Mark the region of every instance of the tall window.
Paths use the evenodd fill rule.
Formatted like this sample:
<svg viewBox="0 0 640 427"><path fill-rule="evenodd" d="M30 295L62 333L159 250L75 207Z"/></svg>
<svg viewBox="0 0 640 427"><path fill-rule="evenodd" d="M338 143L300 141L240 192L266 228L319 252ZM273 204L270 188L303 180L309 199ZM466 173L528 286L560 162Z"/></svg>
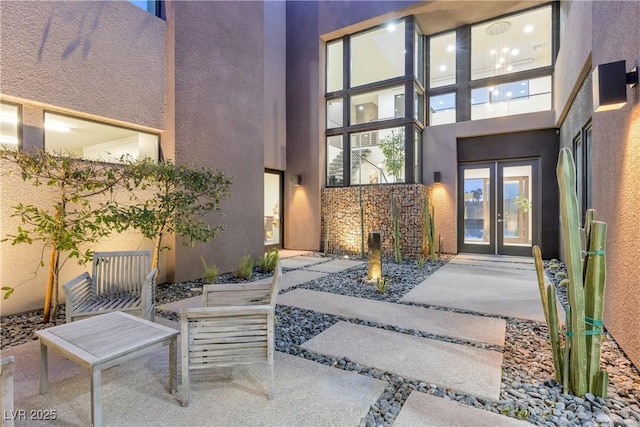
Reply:
<svg viewBox="0 0 640 427"><path fill-rule="evenodd" d="M53 152L67 153L90 160L96 160L115 163L125 160L131 160L147 158L157 161L159 152L158 148L159 142L158 135L96 122L49 112L45 112L45 150Z"/></svg>
<svg viewBox="0 0 640 427"><path fill-rule="evenodd" d="M13 146L18 146L19 142L19 133L20 111L19 106L2 102L4 103L0 103L0 145Z"/></svg>
<svg viewBox="0 0 640 427"><path fill-rule="evenodd" d="M434 125L550 110L552 106L552 81L554 50L553 13L555 5L548 5L523 12L505 16L429 37L429 124Z"/></svg>
<svg viewBox="0 0 640 427"><path fill-rule="evenodd" d="M592 194L591 190L592 184L592 130L591 123L588 123L573 140L573 151L576 170L576 190L578 201L578 205L581 210L581 218L584 214L587 209L592 208Z"/></svg>
<svg viewBox="0 0 640 427"><path fill-rule="evenodd" d="M160 0L129 0L129 2L152 14L155 16L165 19L162 15L162 4Z"/></svg>
<svg viewBox="0 0 640 427"><path fill-rule="evenodd" d="M412 16L402 20L393 22L327 43L326 50L327 65L326 80L326 185L333 186L417 182L421 165L416 153L420 150L422 132L424 116L424 40L420 29L415 25Z"/></svg>

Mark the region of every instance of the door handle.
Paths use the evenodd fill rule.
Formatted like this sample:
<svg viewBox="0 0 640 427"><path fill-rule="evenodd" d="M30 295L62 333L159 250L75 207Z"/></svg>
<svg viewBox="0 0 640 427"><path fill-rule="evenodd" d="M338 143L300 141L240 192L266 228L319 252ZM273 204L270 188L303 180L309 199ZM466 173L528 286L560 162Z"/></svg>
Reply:
<svg viewBox="0 0 640 427"><path fill-rule="evenodd" d="M504 220L502 219L498 219L497 222L504 222Z"/></svg>

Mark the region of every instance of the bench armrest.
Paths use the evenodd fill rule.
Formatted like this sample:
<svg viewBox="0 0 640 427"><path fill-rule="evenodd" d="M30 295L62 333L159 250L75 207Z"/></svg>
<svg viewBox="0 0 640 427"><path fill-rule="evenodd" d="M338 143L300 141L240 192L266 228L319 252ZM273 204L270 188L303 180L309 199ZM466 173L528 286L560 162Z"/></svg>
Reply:
<svg viewBox="0 0 640 427"><path fill-rule="evenodd" d="M146 277L141 290L142 312L142 317L150 321L154 321L155 313L155 280L158 273L158 268L154 268Z"/></svg>

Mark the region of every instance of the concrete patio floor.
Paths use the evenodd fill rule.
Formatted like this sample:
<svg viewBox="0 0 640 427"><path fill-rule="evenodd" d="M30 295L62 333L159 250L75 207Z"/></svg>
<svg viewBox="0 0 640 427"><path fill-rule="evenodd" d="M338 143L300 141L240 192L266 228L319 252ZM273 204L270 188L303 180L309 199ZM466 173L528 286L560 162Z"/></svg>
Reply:
<svg viewBox="0 0 640 427"><path fill-rule="evenodd" d="M180 381L177 396L172 396L168 390L168 354L163 350L105 370L102 375L104 425L123 426L197 426L214 425L235 426L264 425L293 426L357 426L384 391L387 382L282 353L276 353L276 392L273 400L266 398L266 366L259 365L229 369L192 377L192 395L190 407L183 408L180 403ZM500 391L502 352L435 340L340 321L301 346L317 353L349 358L363 365L452 388L488 400L498 400ZM300 268L285 273L283 281L295 289L281 295L279 303L347 317L364 318L383 324L399 323L405 327L456 337L468 342L484 342L500 346L504 341L504 320L490 317L474 316L386 302L362 300L362 307L356 308L358 298L332 295L316 295L295 287L309 273L324 275L352 267L355 263L338 260L320 263L311 262L305 254L295 253L289 260L290 268ZM15 409L34 410L56 410L57 420L39 423L17 420L15 425L88 425L90 418L89 373L50 350L49 367L50 392L45 395L38 395L39 347L35 341L2 351L2 357L15 355ZM491 425L523 425L521 421L475 409L413 390L393 424L401 426L443 425L462 426ZM430 288L448 282L449 288L439 287L439 293L453 295L458 306L461 300L469 300L468 307L476 299L483 299L487 288L466 286L466 292L460 293L456 288L458 281L448 270L455 268L459 275L476 274L479 268L484 269L483 277L497 286L504 286L499 277L521 268L513 263L488 259L473 262L490 263L490 266L466 265L456 258L413 289L417 293L429 293ZM165 310L179 312L180 308L201 305L200 297L158 307ZM517 303L515 294L511 316L531 318L531 310L517 311L528 305ZM158 322L178 329L178 323L157 317ZM534 275L528 286L538 292ZM474 329L472 320L478 320L480 327ZM523 276L521 286L530 279ZM445 322L438 316L447 316Z"/></svg>

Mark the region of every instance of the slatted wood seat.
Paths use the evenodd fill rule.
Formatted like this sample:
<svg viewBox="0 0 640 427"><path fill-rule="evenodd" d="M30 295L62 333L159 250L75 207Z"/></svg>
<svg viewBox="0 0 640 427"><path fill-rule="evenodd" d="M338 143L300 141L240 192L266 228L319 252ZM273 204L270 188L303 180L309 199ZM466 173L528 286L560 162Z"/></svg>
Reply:
<svg viewBox="0 0 640 427"><path fill-rule="evenodd" d="M182 406L188 406L190 399L190 372L194 370L254 363L268 363L269 372L268 397L273 397L274 368L273 362L274 352L274 322L276 298L280 288L282 269L278 262L271 283L206 285L204 291L205 308L181 309L182 389Z"/></svg>
<svg viewBox="0 0 640 427"><path fill-rule="evenodd" d="M63 286L63 290L66 300L66 321L70 322L82 318L114 311L121 311L136 315L154 321L155 301L154 283L157 269L151 270L151 251L136 251L96 252L93 256L93 276L85 272L70 281Z"/></svg>

